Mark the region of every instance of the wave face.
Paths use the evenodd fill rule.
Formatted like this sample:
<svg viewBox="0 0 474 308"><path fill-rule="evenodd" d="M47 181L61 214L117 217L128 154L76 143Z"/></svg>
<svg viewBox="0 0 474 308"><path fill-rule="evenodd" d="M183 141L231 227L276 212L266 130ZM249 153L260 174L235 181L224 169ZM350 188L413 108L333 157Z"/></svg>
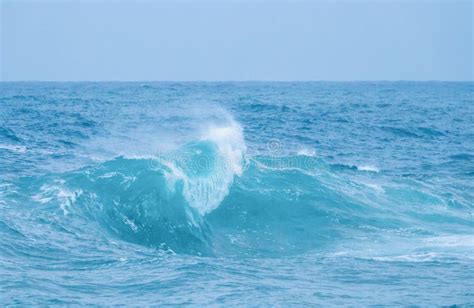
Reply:
<svg viewBox="0 0 474 308"><path fill-rule="evenodd" d="M118 83L0 84L2 103L0 107L0 280L2 304L35 304L148 305L156 303L203 305L249 304L310 305L437 305L472 304L474 208L474 134L473 85L469 83L183 83Z"/></svg>

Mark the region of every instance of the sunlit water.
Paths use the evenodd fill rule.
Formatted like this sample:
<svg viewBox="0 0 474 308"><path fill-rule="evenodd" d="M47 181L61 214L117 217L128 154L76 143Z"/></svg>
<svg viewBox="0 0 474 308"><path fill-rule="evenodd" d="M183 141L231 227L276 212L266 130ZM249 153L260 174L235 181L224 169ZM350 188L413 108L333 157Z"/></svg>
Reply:
<svg viewBox="0 0 474 308"><path fill-rule="evenodd" d="M326 83L0 83L0 304L51 304L148 305L152 304L283 305L319 304L324 305L474 305L474 83Z"/></svg>

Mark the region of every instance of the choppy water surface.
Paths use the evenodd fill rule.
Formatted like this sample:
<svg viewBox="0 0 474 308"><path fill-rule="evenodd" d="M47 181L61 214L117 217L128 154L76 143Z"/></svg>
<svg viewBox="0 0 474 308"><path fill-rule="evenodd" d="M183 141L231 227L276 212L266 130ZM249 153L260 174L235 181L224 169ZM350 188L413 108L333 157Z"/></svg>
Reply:
<svg viewBox="0 0 474 308"><path fill-rule="evenodd" d="M411 83L407 82L325 83L0 83L0 304L221 304L265 305L270 304L370 305L433 305L474 304L474 83Z"/></svg>

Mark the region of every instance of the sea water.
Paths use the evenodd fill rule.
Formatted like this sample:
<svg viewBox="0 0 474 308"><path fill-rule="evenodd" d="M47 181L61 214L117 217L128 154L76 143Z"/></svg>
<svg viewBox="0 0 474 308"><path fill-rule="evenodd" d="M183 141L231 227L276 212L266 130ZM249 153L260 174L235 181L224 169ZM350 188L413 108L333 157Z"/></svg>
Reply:
<svg viewBox="0 0 474 308"><path fill-rule="evenodd" d="M0 83L0 304L34 304L151 305L155 304L226 305L455 305L474 305L474 83L439 82L273 82L209 83L140 82L130 83Z"/></svg>

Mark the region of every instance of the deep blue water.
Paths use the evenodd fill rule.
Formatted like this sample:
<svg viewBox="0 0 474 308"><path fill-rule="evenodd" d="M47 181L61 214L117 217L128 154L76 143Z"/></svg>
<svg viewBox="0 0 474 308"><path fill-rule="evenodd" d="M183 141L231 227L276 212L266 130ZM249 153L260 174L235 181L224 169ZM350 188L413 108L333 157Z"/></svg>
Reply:
<svg viewBox="0 0 474 308"><path fill-rule="evenodd" d="M149 305L153 304L278 305L474 305L474 83L415 82L292 83L0 83L0 304L48 304Z"/></svg>

